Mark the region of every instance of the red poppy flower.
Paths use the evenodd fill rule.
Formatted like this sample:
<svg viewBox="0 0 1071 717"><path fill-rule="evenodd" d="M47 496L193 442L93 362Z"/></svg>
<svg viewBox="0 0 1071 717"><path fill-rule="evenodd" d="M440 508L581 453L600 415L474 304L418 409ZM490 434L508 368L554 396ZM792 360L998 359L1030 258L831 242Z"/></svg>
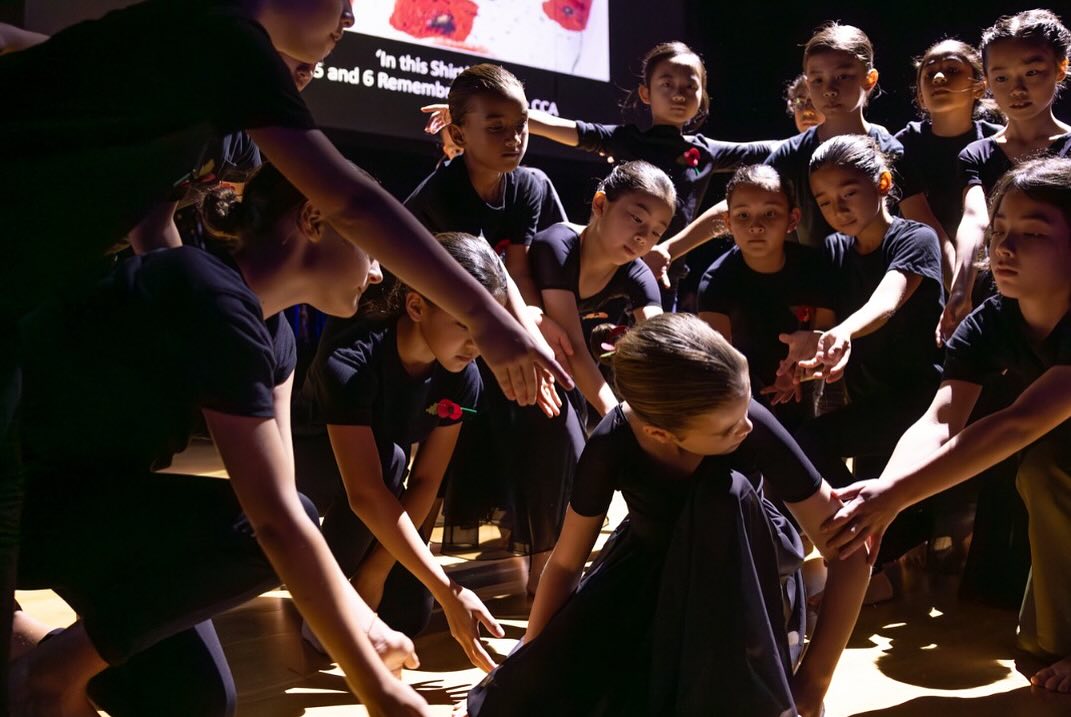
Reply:
<svg viewBox="0 0 1071 717"><path fill-rule="evenodd" d="M697 148L692 147L683 153L680 159L680 162L685 165L692 168L697 168L700 162L701 157L700 152Z"/></svg>
<svg viewBox="0 0 1071 717"><path fill-rule="evenodd" d="M798 321L802 324L809 324L814 317L815 313L814 307L808 306L797 306L791 308Z"/></svg>
<svg viewBox="0 0 1071 717"><path fill-rule="evenodd" d="M495 253L500 255L504 255L511 244L510 239L503 239L498 242L494 245L494 249Z"/></svg>
<svg viewBox="0 0 1071 717"><path fill-rule="evenodd" d="M428 414L436 416L440 419L458 420L462 418L465 412L475 413L475 409L467 409L448 399L442 399L425 409Z"/></svg>

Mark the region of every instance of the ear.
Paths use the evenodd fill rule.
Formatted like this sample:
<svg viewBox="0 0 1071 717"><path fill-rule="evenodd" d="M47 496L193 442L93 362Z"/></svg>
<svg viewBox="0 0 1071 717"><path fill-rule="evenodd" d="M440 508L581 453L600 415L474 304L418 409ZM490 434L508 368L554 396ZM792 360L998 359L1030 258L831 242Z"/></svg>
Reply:
<svg viewBox="0 0 1071 717"><path fill-rule="evenodd" d="M676 438L669 432L664 429L660 428L644 423L641 429L647 436L660 443L667 445L672 445L676 443Z"/></svg>
<svg viewBox="0 0 1071 717"><path fill-rule="evenodd" d="M465 145L464 133L461 127L457 124L451 123L446 128L446 130L454 144L464 149Z"/></svg>
<svg viewBox="0 0 1071 717"><path fill-rule="evenodd" d="M788 217L789 219L787 229L788 232L794 232L798 226L801 216L801 210L797 207L790 210Z"/></svg>
<svg viewBox="0 0 1071 717"><path fill-rule="evenodd" d="M642 103L646 105L651 105L650 92L649 87L645 84L640 84L638 88L637 93Z"/></svg>
<svg viewBox="0 0 1071 717"><path fill-rule="evenodd" d="M317 241L320 239L323 222L322 213L310 203L307 199L301 206L298 213L298 226L302 233L312 241Z"/></svg>
<svg viewBox="0 0 1071 717"><path fill-rule="evenodd" d="M864 77L864 87L867 92L869 92L878 84L879 74L876 68L871 68Z"/></svg>
<svg viewBox="0 0 1071 717"><path fill-rule="evenodd" d="M594 196L592 202L592 215L595 217L601 217L606 211L608 200L607 195L602 191L597 191Z"/></svg>
<svg viewBox="0 0 1071 717"><path fill-rule="evenodd" d="M406 313L413 322L419 323L425 318L427 311L427 305L423 297L418 293L414 291L408 291L405 296L404 305Z"/></svg>
<svg viewBox="0 0 1071 717"><path fill-rule="evenodd" d="M1063 81L1067 75L1068 69L1068 59L1064 57L1057 65L1057 84Z"/></svg>
<svg viewBox="0 0 1071 717"><path fill-rule="evenodd" d="M893 186L893 178L890 171L887 170L882 172L879 178L877 186L879 193L883 196L887 196Z"/></svg>

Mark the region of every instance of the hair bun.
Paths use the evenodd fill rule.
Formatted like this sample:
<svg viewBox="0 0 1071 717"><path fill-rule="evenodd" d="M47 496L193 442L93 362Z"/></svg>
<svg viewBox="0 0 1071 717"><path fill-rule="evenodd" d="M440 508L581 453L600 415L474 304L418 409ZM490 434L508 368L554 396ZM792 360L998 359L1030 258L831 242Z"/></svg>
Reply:
<svg viewBox="0 0 1071 717"><path fill-rule="evenodd" d="M201 217L207 230L212 234L223 239L238 240L243 221L243 208L241 199L233 187L221 185L209 191L203 199L200 208Z"/></svg>

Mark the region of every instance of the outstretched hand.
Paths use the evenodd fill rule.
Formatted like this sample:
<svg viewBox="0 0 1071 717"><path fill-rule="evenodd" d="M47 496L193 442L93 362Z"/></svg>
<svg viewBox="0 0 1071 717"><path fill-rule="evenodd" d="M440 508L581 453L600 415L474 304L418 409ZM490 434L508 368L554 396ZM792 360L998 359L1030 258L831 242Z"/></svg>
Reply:
<svg viewBox="0 0 1071 717"><path fill-rule="evenodd" d="M538 399L542 382L555 380L568 390L575 384L563 367L556 361L550 348L545 342L538 342L514 319L503 311L500 315L487 313L486 319L470 327L472 337L483 358L494 374L506 397L523 406L534 405Z"/></svg>
<svg viewBox="0 0 1071 717"><path fill-rule="evenodd" d="M895 504L891 491L891 483L880 478L858 482L833 492L835 498L845 503L836 513L822 524L821 529L824 534L830 536L826 543L831 550L836 550L840 559L849 557L865 545L869 546L868 562L874 564L883 535L902 507Z"/></svg>
<svg viewBox="0 0 1071 717"><path fill-rule="evenodd" d="M485 672L491 671L496 666L480 640L480 627L481 623L496 638L504 637L505 631L489 612L483 602L470 590L454 585L450 596L443 601L442 606L453 637L462 647L471 663Z"/></svg>
<svg viewBox="0 0 1071 717"><path fill-rule="evenodd" d="M796 384L800 382L798 366L800 362L814 357L818 349L818 342L821 332L813 331L798 331L790 333L779 334L779 340L787 346L787 354L780 362L776 374L779 381L785 377L792 379Z"/></svg>
<svg viewBox="0 0 1071 717"><path fill-rule="evenodd" d="M851 336L846 332L842 332L836 327L821 334L818 339L816 352L812 358L800 360L798 364L799 368L812 373L815 378L820 378L830 383L837 381L842 377L850 357L851 351Z"/></svg>
<svg viewBox="0 0 1071 717"><path fill-rule="evenodd" d="M436 103L421 107L421 112L429 115L426 124L424 131L428 134L436 135L451 123L451 118L448 105L444 103Z"/></svg>
<svg viewBox="0 0 1071 717"><path fill-rule="evenodd" d="M672 262L670 254L663 244L657 244L652 246L642 258L651 270L663 288L667 289L671 288L671 282L669 276L669 267Z"/></svg>

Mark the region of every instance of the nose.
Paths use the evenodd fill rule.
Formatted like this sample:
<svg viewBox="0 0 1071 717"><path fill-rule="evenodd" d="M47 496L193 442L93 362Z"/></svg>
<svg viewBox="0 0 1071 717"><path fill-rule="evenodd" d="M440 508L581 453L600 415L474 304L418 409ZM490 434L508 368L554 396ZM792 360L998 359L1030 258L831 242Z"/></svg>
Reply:
<svg viewBox="0 0 1071 717"><path fill-rule="evenodd" d="M368 284L380 284L383 280L383 275L381 267L378 260L372 259L368 271Z"/></svg>
<svg viewBox="0 0 1071 717"><path fill-rule="evenodd" d="M933 80L933 84L944 84L947 80L947 79L944 73L939 71L934 75Z"/></svg>
<svg viewBox="0 0 1071 717"><path fill-rule="evenodd" d="M340 18L340 29L346 29L351 28L355 23L355 19L351 0L342 0L342 10Z"/></svg>
<svg viewBox="0 0 1071 717"><path fill-rule="evenodd" d="M751 433L753 429L753 424L749 418L745 417L738 432L738 436L742 438L745 437Z"/></svg>

